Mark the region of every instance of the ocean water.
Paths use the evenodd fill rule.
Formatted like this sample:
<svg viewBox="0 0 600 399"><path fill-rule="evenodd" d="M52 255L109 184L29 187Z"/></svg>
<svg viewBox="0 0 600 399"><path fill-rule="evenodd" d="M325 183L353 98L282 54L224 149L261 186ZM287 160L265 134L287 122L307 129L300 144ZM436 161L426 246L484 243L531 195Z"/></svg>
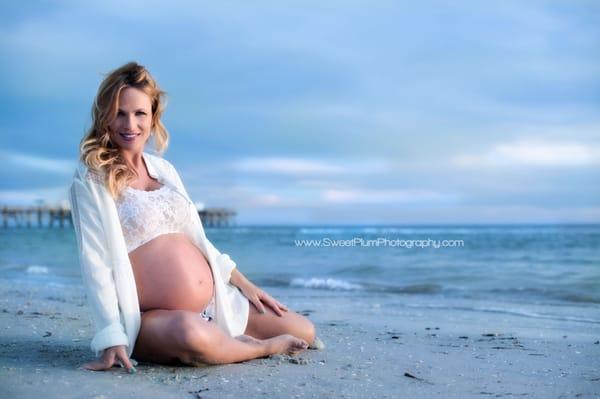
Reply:
<svg viewBox="0 0 600 399"><path fill-rule="evenodd" d="M207 234L216 247L229 254L247 276L261 286L335 295L384 296L393 302L394 298L413 299L418 303L436 307L450 304L482 311L501 311L535 317L559 317L600 324L600 225L557 226L397 226L315 227L307 226L207 228ZM70 227L60 228L18 228L0 229L0 278L52 284L81 285L74 231ZM551 310L544 314L532 311L537 305Z"/></svg>

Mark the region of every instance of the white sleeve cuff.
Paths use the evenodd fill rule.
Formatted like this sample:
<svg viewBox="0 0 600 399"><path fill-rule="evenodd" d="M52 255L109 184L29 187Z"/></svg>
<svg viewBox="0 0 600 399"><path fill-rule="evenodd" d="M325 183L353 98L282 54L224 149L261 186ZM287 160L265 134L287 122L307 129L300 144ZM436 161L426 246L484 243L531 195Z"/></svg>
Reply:
<svg viewBox="0 0 600 399"><path fill-rule="evenodd" d="M113 346L122 345L128 346L129 342L127 335L125 334L123 326L118 321L109 325L96 333L91 342L91 350L96 353L96 358L100 357L105 349Z"/></svg>

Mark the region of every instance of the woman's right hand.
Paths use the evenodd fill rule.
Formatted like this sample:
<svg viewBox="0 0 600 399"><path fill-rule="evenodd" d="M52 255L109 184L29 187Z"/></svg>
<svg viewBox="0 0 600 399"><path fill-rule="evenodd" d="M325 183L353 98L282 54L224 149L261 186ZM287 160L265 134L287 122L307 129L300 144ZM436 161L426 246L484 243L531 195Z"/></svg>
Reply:
<svg viewBox="0 0 600 399"><path fill-rule="evenodd" d="M102 371L110 369L114 364L119 365L119 360L129 373L135 373L136 369L131 363L126 351L126 346L124 345L110 347L105 349L101 357L95 361L83 364L80 368L97 371Z"/></svg>

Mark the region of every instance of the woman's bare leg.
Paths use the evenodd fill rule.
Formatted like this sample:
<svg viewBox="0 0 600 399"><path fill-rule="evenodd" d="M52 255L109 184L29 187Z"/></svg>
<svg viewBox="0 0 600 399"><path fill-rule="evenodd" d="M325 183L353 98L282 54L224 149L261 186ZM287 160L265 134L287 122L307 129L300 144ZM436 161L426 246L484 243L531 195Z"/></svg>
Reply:
<svg viewBox="0 0 600 399"><path fill-rule="evenodd" d="M289 334L302 339L311 345L316 335L315 328L311 321L305 317L291 310L284 312L282 316L275 314L273 310L266 306L264 314L259 313L254 305L250 302L249 318L245 333L246 334L259 339L264 339L269 338L283 334Z"/></svg>
<svg viewBox="0 0 600 399"><path fill-rule="evenodd" d="M137 360L168 364L172 364L178 361L188 364L196 364L200 363L211 364L234 363L278 353L288 353L293 354L306 348L306 342L290 335L283 335L264 340L247 340L243 336L239 339L231 338L220 329L216 324L206 321L196 313L187 311L152 310L145 312L142 316L142 324L137 339L133 355Z"/></svg>
<svg viewBox="0 0 600 399"><path fill-rule="evenodd" d="M191 364L200 363L216 364L233 363L280 353L294 354L307 348L308 344L303 340L287 334L264 340L249 340L244 335L239 338L231 338L213 323L200 319L202 326L192 327L184 337L183 351L179 358L182 362Z"/></svg>

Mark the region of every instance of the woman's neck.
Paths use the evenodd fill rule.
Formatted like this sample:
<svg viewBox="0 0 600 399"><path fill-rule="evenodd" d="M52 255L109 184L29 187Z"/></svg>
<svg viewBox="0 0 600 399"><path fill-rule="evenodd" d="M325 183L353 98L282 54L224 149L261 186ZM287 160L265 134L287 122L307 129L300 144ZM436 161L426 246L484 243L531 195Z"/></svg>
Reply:
<svg viewBox="0 0 600 399"><path fill-rule="evenodd" d="M133 153L128 151L121 151L121 155L128 165L138 172L138 174L145 171L145 167L142 152Z"/></svg>

